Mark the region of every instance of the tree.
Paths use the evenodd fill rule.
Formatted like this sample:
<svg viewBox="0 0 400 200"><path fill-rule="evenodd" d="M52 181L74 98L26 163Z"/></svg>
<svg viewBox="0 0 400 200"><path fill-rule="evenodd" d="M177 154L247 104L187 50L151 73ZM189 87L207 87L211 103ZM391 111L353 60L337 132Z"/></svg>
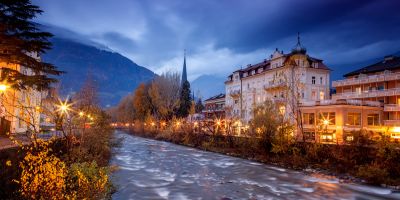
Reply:
<svg viewBox="0 0 400 200"><path fill-rule="evenodd" d="M195 112L197 113L201 113L204 108L204 104L203 106L202 101L200 97L196 102L195 108Z"/></svg>
<svg viewBox="0 0 400 200"><path fill-rule="evenodd" d="M75 96L74 98L76 101L76 107L81 110L88 111L95 109L99 107L99 102L98 97L97 86L91 75L89 75L80 90Z"/></svg>
<svg viewBox="0 0 400 200"><path fill-rule="evenodd" d="M0 61L9 64L23 66L26 70L17 69L19 67L1 68L2 72L0 81L4 83L5 82L15 89L19 89L34 88L38 90L48 89L51 83L55 83L57 79L49 77L49 75L58 75L62 73L53 65L49 63L43 62L39 59L40 55L50 48L51 44L48 40L52 35L47 32L39 31L38 24L31 21L37 15L43 12L39 7L31 4L30 0L20 0L16 1L12 0L2 0L0 3Z"/></svg>
<svg viewBox="0 0 400 200"><path fill-rule="evenodd" d="M148 94L148 87L143 83L141 83L137 88L134 93L133 101L133 105L135 112L136 116L135 117L140 120L143 121L145 120L147 116L151 114L151 107L150 100L151 100Z"/></svg>
<svg viewBox="0 0 400 200"><path fill-rule="evenodd" d="M275 114L280 112L279 111L276 105L273 101L268 100L263 103L265 104L259 105L254 107L252 113L253 113L253 117L251 121L250 122L251 130L255 131L258 137L262 139L263 146L266 150L270 150L272 146L272 142L277 132L279 124L279 120L280 122L282 117L283 116Z"/></svg>
<svg viewBox="0 0 400 200"><path fill-rule="evenodd" d="M168 120L172 119L174 113L179 107L179 74L169 72L155 78L152 82L149 89L149 95L151 99L151 103L154 107L154 111L155 117L161 119Z"/></svg>
<svg viewBox="0 0 400 200"><path fill-rule="evenodd" d="M191 105L191 100L190 83L187 81L185 81L182 85L182 87L180 93L180 104L177 115L178 116L183 118L188 116Z"/></svg>

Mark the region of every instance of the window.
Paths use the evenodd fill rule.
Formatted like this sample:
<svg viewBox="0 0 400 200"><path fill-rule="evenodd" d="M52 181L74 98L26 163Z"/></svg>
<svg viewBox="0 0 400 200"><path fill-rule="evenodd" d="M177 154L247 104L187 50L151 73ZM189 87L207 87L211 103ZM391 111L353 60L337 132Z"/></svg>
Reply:
<svg viewBox="0 0 400 200"><path fill-rule="evenodd" d="M316 98L316 92L314 91L312 91L311 97L314 101Z"/></svg>
<svg viewBox="0 0 400 200"><path fill-rule="evenodd" d="M358 87L355 89L357 94L361 94L362 92L361 91L361 87Z"/></svg>
<svg viewBox="0 0 400 200"><path fill-rule="evenodd" d="M324 100L324 92L321 91L320 94L320 100Z"/></svg>
<svg viewBox="0 0 400 200"><path fill-rule="evenodd" d="M323 77L320 77L320 83L322 86L323 82Z"/></svg>
<svg viewBox="0 0 400 200"><path fill-rule="evenodd" d="M306 140L311 141L309 140L314 141L315 139L315 132L310 132L306 131L308 132L304 132L304 136Z"/></svg>
<svg viewBox="0 0 400 200"><path fill-rule="evenodd" d="M315 114L313 113L303 113L303 123L306 125L314 125L315 123Z"/></svg>
<svg viewBox="0 0 400 200"><path fill-rule="evenodd" d="M368 114L367 118L368 126L379 126L380 122L379 124L379 114Z"/></svg>
<svg viewBox="0 0 400 200"><path fill-rule="evenodd" d="M237 104L238 104L239 100L234 100L234 103Z"/></svg>
<svg viewBox="0 0 400 200"><path fill-rule="evenodd" d="M347 116L347 124L350 125L360 125L361 123L361 113L348 113Z"/></svg>
<svg viewBox="0 0 400 200"><path fill-rule="evenodd" d="M316 83L316 79L315 76L312 76L312 84L315 84Z"/></svg>
<svg viewBox="0 0 400 200"><path fill-rule="evenodd" d="M328 120L328 125L334 125L336 124L335 119L335 112L323 112L321 113L320 113L319 117L319 121L322 126L326 120L327 122Z"/></svg>

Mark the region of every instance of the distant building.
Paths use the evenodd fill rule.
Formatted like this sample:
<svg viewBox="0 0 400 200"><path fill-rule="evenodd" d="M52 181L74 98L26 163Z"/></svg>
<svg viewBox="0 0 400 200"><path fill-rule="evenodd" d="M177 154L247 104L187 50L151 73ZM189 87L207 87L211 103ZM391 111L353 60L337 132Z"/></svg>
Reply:
<svg viewBox="0 0 400 200"><path fill-rule="evenodd" d="M226 103L227 117L233 119L239 119L245 123L249 122L252 117L252 110L255 106L264 102L269 99L286 108L285 110L289 112L291 104L295 104L304 102L329 99L330 69L324 64L322 60L309 56L306 50L300 43L300 36L297 43L290 53L286 54L282 51L276 50L270 57L259 63L254 64L250 64L244 69L240 69L233 72L225 83L226 89ZM290 116L291 114L287 112L286 115Z"/></svg>
<svg viewBox="0 0 400 200"><path fill-rule="evenodd" d="M218 94L218 95L211 97L205 100L205 107L203 111L202 111L206 119L224 119L225 117L225 94Z"/></svg>
<svg viewBox="0 0 400 200"><path fill-rule="evenodd" d="M26 89L22 90L16 90L6 86L5 90L1 92L0 105L0 134L11 133L17 133L26 132L28 129L28 127L33 128L39 130L40 116L40 111L41 99L42 93L38 91L31 88ZM0 61L0 70L3 68L10 68L19 71L19 72L27 75L31 75L34 73L28 68L15 64L11 64L5 63ZM32 53L29 55L37 59L41 59L36 54Z"/></svg>

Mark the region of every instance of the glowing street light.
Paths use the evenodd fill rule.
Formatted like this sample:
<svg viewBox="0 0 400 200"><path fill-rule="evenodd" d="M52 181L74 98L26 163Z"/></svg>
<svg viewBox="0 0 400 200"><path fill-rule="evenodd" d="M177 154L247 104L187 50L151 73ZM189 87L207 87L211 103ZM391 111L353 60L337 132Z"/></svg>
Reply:
<svg viewBox="0 0 400 200"><path fill-rule="evenodd" d="M329 120L325 119L324 118L323 123L325 126L329 125Z"/></svg>
<svg viewBox="0 0 400 200"><path fill-rule="evenodd" d="M285 106L280 106L279 111L281 115L284 115L286 111L286 110Z"/></svg>
<svg viewBox="0 0 400 200"><path fill-rule="evenodd" d="M0 92L5 92L8 88L9 86L5 84L0 84Z"/></svg>
<svg viewBox="0 0 400 200"><path fill-rule="evenodd" d="M84 112L80 111L79 114L80 117L83 117L84 116Z"/></svg>
<svg viewBox="0 0 400 200"><path fill-rule="evenodd" d="M68 114L68 111L72 109L70 108L71 104L70 103L69 105L66 99L65 102L60 101L60 104L56 106L58 106L58 111L62 114Z"/></svg>

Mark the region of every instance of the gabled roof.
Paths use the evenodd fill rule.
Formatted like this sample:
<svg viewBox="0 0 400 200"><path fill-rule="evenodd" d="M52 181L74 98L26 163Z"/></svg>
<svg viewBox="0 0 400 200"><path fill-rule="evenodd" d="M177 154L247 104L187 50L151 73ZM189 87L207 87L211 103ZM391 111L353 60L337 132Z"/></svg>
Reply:
<svg viewBox="0 0 400 200"><path fill-rule="evenodd" d="M225 98L225 94L221 93L220 94L213 96L205 100L206 101L217 100L218 99Z"/></svg>
<svg viewBox="0 0 400 200"><path fill-rule="evenodd" d="M385 59L379 62L362 68L351 72L344 75L344 77L352 76L360 74L365 74L379 72L387 70L391 70L400 69L400 57L394 56L386 56Z"/></svg>

